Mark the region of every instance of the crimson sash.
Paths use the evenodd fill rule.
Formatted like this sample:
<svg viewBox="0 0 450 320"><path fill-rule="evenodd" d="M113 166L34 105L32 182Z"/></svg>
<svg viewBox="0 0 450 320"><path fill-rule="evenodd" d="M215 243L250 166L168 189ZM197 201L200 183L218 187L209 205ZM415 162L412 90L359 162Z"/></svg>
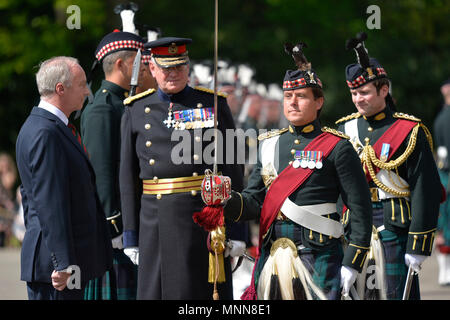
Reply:
<svg viewBox="0 0 450 320"><path fill-rule="evenodd" d="M383 134L376 142L373 146L373 148L378 159L380 158L381 154L382 146L385 142L390 144L389 153L387 160L388 161L398 149L403 142L411 131L417 124L417 122L402 119L398 119L393 125L386 130ZM369 183L372 179L367 169L366 178ZM380 169L374 166L375 174L377 174Z"/></svg>
<svg viewBox="0 0 450 320"><path fill-rule="evenodd" d="M256 261L254 267L250 286L244 293L241 298L244 300L251 300L256 299L256 292L254 284L254 274L260 254L263 236L267 231L275 219L282 205L288 196L300 187L313 172L314 170L306 168L295 168L291 165L288 165L277 177L272 183L266 195L261 211L259 237L259 248L258 246ZM305 147L304 151L322 150L323 154L322 162L327 157L341 139L342 138L329 133L323 133L318 136Z"/></svg>

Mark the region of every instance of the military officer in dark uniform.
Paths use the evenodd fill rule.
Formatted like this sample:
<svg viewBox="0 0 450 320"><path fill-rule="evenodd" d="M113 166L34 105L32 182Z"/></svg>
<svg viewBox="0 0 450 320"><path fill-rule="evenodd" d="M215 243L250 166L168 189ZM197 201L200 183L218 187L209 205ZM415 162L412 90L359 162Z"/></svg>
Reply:
<svg viewBox="0 0 450 320"><path fill-rule="evenodd" d="M422 263L431 253L435 236L441 193L439 178L432 152L432 140L429 131L418 118L397 112L392 98L389 93L389 83L386 71L376 59L370 58L363 43L367 36L361 32L356 38L348 40L347 48L355 49L359 62L347 66L345 72L353 103L358 111L337 121L340 130L350 136L350 140L360 156L372 196L374 240L381 240L382 248L379 260L381 269L375 275L386 274L379 282L382 291L379 297L389 299L402 299L408 267L418 272ZM410 292L410 299L419 299L420 295L417 276L415 275ZM351 209L346 212L344 220L351 222L354 214ZM377 251L373 244L372 249L375 255Z"/></svg>
<svg viewBox="0 0 450 320"><path fill-rule="evenodd" d="M81 132L83 141L86 147L96 174L96 182L100 199L109 223L114 251L114 269L106 273L104 278L91 281L86 290L86 299L135 299L136 295L137 268L123 252L122 237L123 231L120 200L119 183L120 139L120 123L124 108L123 101L128 95L134 59L139 49L143 50L143 38L133 33L117 31L107 34L100 42L95 52L95 57L102 66L105 74L105 78L95 95L93 102L88 104L81 116Z"/></svg>
<svg viewBox="0 0 450 320"><path fill-rule="evenodd" d="M299 70L287 70L283 83L284 101L284 114L290 124L288 128L273 130L259 136L260 143L257 163L249 179L248 185L242 193L233 190L231 196L224 208L225 216L228 220L235 221L258 219L260 224L259 256L254 269L251 285L241 299L341 299L341 281L346 295L366 257L370 241L371 215L370 196L358 158L346 136L334 130L321 126L319 115L324 102L322 83L302 53L302 45L298 44L290 54L294 54ZM355 211L348 248L344 251L341 241L343 230L335 205L340 195L345 199L345 203Z"/></svg>
<svg viewBox="0 0 450 320"><path fill-rule="evenodd" d="M158 90L151 89L125 100L126 109L122 121L122 137L120 175L120 184L124 229L124 240L125 252L139 264L138 281L138 299L212 299L213 286L208 281L208 265L207 232L193 222L192 214L201 210L203 205L199 190L205 170L213 168L213 164L206 161L206 156L211 153L211 138L206 137L207 130L214 126L214 117L218 118L218 128L225 138L225 129L235 129L231 113L224 97L218 96L218 114L214 115L214 96L211 90L188 86L189 60L187 46L193 40L185 38L166 37L145 44L145 49L151 49L152 55L150 69L158 84ZM242 189L243 166L234 164L219 164L219 170L233 178L234 187ZM220 299L233 299L230 264L228 257L225 261L226 282L218 285ZM219 146L225 160L227 140Z"/></svg>
<svg viewBox="0 0 450 320"><path fill-rule="evenodd" d="M450 185L449 181L450 173L450 159L449 155L450 149L450 131L448 127L450 120L450 78L441 85L441 91L444 101L443 107L434 121L434 133L436 149L436 159L441 182L446 189L447 199L444 203L441 202L436 241L437 249L436 253L439 269L438 283L441 285L450 285Z"/></svg>

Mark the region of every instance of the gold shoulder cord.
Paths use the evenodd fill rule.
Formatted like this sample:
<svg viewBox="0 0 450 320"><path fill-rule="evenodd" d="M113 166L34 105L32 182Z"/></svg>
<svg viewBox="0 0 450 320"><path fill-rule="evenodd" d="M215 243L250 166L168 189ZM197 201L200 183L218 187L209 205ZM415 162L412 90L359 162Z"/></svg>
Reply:
<svg viewBox="0 0 450 320"><path fill-rule="evenodd" d="M431 147L432 145L431 135L426 127L419 122L413 129L407 146L405 152L396 159L388 162L384 162L378 159L372 146L367 143L363 151L362 161L367 167L367 169L372 179L377 186L382 190L397 196L398 197L406 197L410 196L410 191L398 191L386 186L377 179L373 165L381 169L389 171L395 169L398 173L397 168L404 163L414 150L416 144L419 127L423 128Z"/></svg>

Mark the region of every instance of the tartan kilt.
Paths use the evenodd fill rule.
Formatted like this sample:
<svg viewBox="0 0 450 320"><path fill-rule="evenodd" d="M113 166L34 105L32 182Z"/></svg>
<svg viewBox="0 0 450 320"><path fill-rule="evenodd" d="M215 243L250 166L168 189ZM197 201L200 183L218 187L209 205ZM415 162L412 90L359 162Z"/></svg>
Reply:
<svg viewBox="0 0 450 320"><path fill-rule="evenodd" d="M84 300L135 300L137 291L137 266L133 264L129 258L123 253L123 250L113 249L113 264L112 269L108 270L102 277L96 278L89 281L85 289L84 296Z"/></svg>
<svg viewBox="0 0 450 320"><path fill-rule="evenodd" d="M328 300L341 300L340 279L340 270L342 265L343 253L342 245L340 241L336 240L333 246L325 248L322 250L306 248L297 250L300 258L312 276L314 282L318 287L322 289ZM276 240L283 237L288 238L294 242L297 247L302 245L302 227L290 220L283 221L275 221L268 232L261 249L261 255L255 270L255 288L257 288L258 280L265 263L270 255L271 244Z"/></svg>
<svg viewBox="0 0 450 320"><path fill-rule="evenodd" d="M387 300L401 300L402 298L407 276L408 268L405 262L406 247L408 238L408 229L403 230L399 229L395 232L386 229L379 232L378 234L382 244L385 262L384 266L385 270L386 296ZM382 225L384 211L382 205L378 203L373 203L373 219L376 229ZM410 293L409 300L420 300L420 295L418 275L415 275L413 279Z"/></svg>
<svg viewBox="0 0 450 320"><path fill-rule="evenodd" d="M449 176L449 172L444 171L442 170L438 170L441 182L447 192L447 198L445 202L441 203L440 208L440 212L438 222L438 231L442 232L445 241L444 246L450 246L450 195Z"/></svg>

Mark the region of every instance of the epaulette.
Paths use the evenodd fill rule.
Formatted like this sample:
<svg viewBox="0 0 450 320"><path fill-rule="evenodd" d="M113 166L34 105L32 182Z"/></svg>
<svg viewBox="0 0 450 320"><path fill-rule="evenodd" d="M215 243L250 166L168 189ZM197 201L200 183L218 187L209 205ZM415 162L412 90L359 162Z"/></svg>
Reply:
<svg viewBox="0 0 450 320"><path fill-rule="evenodd" d="M130 104L134 101L139 99L143 97L153 93L157 90L153 89L155 88L151 88L143 92L132 96L127 98L123 101L123 104L126 105Z"/></svg>
<svg viewBox="0 0 450 320"><path fill-rule="evenodd" d="M353 113L347 116L345 116L337 120L335 123L336 124L343 122L344 122L361 117L361 114L358 112L354 113Z"/></svg>
<svg viewBox="0 0 450 320"><path fill-rule="evenodd" d="M403 113L395 112L393 115L394 118L396 118L408 120L416 122L421 122L421 119L418 118L414 116Z"/></svg>
<svg viewBox="0 0 450 320"><path fill-rule="evenodd" d="M275 136L280 135L288 131L288 128L285 128L281 129L273 129L270 131L268 131L259 135L258 138L259 141L270 138Z"/></svg>
<svg viewBox="0 0 450 320"><path fill-rule="evenodd" d="M214 90L203 87L201 87L197 86L193 88L196 90L201 91L209 93L214 94ZM218 91L217 94L217 95L222 97L227 98L227 94L223 92Z"/></svg>
<svg viewBox="0 0 450 320"><path fill-rule="evenodd" d="M325 126L321 128L322 132L326 132L337 136L346 139L350 139L350 137L344 133L340 131L330 128Z"/></svg>

